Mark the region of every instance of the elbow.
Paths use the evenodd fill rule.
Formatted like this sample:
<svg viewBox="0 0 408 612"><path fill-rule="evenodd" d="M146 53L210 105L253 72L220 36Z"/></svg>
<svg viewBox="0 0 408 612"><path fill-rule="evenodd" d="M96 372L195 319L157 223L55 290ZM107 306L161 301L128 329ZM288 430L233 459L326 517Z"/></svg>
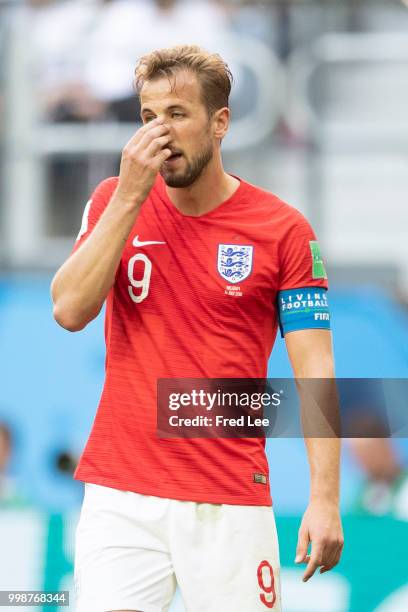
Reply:
<svg viewBox="0 0 408 612"><path fill-rule="evenodd" d="M92 320L98 316L103 304L88 301L84 296L74 291L62 291L56 288L54 281L51 285L51 298L53 306L53 317L60 326L70 332L77 332L83 330Z"/></svg>
<svg viewBox="0 0 408 612"><path fill-rule="evenodd" d="M51 298L53 306L53 317L58 324L67 331L74 332L80 331L86 327L90 319L86 319L80 308L77 307L81 303L78 299L78 296L68 295L66 290L63 293L58 285L58 272L52 281L50 289Z"/></svg>
<svg viewBox="0 0 408 612"><path fill-rule="evenodd" d="M53 309L53 316L55 320L60 326L68 331L72 332L76 332L80 331L85 328L88 322L87 320L82 320L67 309L63 309L56 304Z"/></svg>

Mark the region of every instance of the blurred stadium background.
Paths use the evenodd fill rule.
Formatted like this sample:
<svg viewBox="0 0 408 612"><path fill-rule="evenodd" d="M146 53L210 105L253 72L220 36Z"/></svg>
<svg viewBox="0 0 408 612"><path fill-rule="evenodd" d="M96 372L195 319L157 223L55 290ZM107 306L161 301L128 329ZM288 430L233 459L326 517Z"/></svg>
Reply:
<svg viewBox="0 0 408 612"><path fill-rule="evenodd" d="M72 480L72 471L90 429L102 387L104 364L103 314L78 335L65 332L53 321L49 287L53 274L68 255L80 225L83 207L97 182L117 172L121 148L137 127L138 105L131 86L136 59L147 50L190 41L219 52L229 61L236 78L232 100L234 122L223 147L226 169L276 193L303 211L317 230L329 271L337 376L406 378L408 371L408 1L396 0L217 0L0 0L0 451L0 590L24 589L72 590L73 536L82 496L82 485ZM346 543L341 564L331 572L301 584L302 571L293 564L299 520L308 500L308 470L303 440L269 440L268 445L272 489L281 543L284 612L400 612L408 610L408 569L406 549L408 538L408 441L400 440L352 440L345 443L342 462L342 504ZM291 376L282 339L278 338L268 375ZM184 610L178 600L171 612Z"/></svg>

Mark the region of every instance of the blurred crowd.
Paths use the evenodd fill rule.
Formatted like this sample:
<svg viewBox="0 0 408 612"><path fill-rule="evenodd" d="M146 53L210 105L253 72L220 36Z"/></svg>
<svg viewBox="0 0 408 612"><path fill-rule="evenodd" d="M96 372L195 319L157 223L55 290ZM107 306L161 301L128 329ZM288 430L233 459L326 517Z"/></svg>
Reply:
<svg viewBox="0 0 408 612"><path fill-rule="evenodd" d="M71 120L105 120L134 121L138 116L138 108L132 85L132 76L137 58L157 47L168 47L177 44L193 43L223 53L228 32L245 30L268 44L273 44L271 19L265 7L226 0L94 0L30 0L30 26L32 38L33 56L36 68L36 83L41 99L43 112L47 117L58 121Z"/></svg>
<svg viewBox="0 0 408 612"><path fill-rule="evenodd" d="M270 0L259 1L231 0L25 0L29 12L31 56L36 85L45 117L56 120L97 120L109 118L124 121L134 120L137 112L131 78L138 57L156 47L165 47L181 43L193 43L222 52L228 33L232 31L254 37L271 47L281 59L285 59L293 48L312 39L318 34L332 29L349 30L374 30L378 27L394 29L406 28L408 24L408 12L402 0L392 0L384 5L384 10L370 11L370 2L356 0L345 2L329 11L326 3L319 1L314 2Z"/></svg>
<svg viewBox="0 0 408 612"><path fill-rule="evenodd" d="M37 58L37 84L42 96L42 107L47 115L57 120L97 120L105 118L122 121L134 121L138 116L137 101L132 88L132 76L137 58L146 53L160 41L160 46L167 47L188 40L210 48L221 38L226 25L227 14L220 2L180 2L176 0L67 0L61 3L50 0L31 0L33 45Z"/></svg>
<svg viewBox="0 0 408 612"><path fill-rule="evenodd" d="M29 77L37 112L43 120L55 122L111 121L134 122L139 121L139 104L133 89L132 77L138 58L154 48L193 43L218 52L230 63L235 79L231 102L235 119L246 113L256 92L256 86L244 68L229 59L229 34L254 38L264 44L284 63L295 48L312 41L325 32L332 31L390 29L408 28L408 10L402 0L390 0L383 3L376 1L376 11L372 11L368 0L350 0L340 3L328 3L321 0L66 0L29 0L14 2L0 0L0 22L4 24L12 22L1 17L12 12L14 6L24 6L29 27L25 51L29 56ZM71 200L81 202L92 186L108 173L116 172L117 161L92 158L96 169L85 172L83 162L72 157L70 164L55 157L49 172L49 185L56 181L58 194L64 194L69 189L74 190ZM70 221L61 213L50 225L50 233L72 232ZM0 113L2 85L13 80L13 74L7 74L7 62L0 62ZM278 127L288 142L302 141L302 134L286 133L283 118ZM74 184L85 185L84 193L75 191ZM6 37L0 28L0 51ZM1 57L7 58L6 48Z"/></svg>

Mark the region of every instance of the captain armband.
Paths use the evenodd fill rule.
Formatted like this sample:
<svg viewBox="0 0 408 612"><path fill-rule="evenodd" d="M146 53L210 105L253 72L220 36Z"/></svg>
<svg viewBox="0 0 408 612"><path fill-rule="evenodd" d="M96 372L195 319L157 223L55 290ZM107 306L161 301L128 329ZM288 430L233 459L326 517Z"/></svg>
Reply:
<svg viewBox="0 0 408 612"><path fill-rule="evenodd" d="M277 295L277 301L279 317L279 324L282 338L287 332L309 329L330 329L330 314L326 289L321 287L306 287L279 291Z"/></svg>

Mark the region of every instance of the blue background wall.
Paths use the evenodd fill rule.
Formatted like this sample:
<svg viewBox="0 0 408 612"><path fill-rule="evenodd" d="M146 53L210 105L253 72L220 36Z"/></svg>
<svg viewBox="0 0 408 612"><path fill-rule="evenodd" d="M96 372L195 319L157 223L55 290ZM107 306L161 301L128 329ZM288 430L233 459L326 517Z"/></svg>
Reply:
<svg viewBox="0 0 408 612"><path fill-rule="evenodd" d="M67 476L61 475L55 468L55 458L58 451L67 449L79 455L90 430L103 384L105 351L103 331L103 313L80 333L68 333L54 321L49 290L51 276L3 276L0 280L0 420L8 421L16 432L16 445L10 470L27 497L44 509L63 510L79 504L82 496L82 486ZM381 290L371 287L357 289L339 288L330 290L337 375L341 377L408 377L408 316L402 308ZM270 462L272 490L276 512L283 514L298 514L304 508L308 495L308 466L303 440L287 439L268 440L267 450ZM348 454L347 445L343 454L342 489L343 510L351 504L362 475ZM267 374L271 377L291 377L284 341L278 336ZM402 457L408 464L408 441L402 439L393 441Z"/></svg>

